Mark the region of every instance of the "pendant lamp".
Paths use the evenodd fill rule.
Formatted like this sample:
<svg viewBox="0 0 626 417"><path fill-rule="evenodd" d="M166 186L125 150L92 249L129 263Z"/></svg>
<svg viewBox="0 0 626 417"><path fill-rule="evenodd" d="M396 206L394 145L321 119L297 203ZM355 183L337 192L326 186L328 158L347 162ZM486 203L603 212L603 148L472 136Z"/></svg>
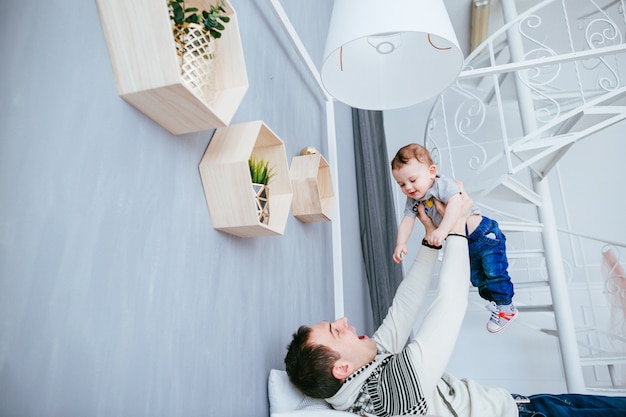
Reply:
<svg viewBox="0 0 626 417"><path fill-rule="evenodd" d="M382 110L406 107L422 102L439 94L456 79L462 68L464 58L444 4L442 0L335 0L330 23L320 75L322 83L332 97L353 107L368 110Z"/></svg>

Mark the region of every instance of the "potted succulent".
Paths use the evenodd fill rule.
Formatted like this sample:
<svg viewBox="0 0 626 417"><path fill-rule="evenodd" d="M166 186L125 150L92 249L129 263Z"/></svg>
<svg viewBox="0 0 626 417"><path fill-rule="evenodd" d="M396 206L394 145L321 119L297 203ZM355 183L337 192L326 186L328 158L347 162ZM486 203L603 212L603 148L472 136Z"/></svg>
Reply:
<svg viewBox="0 0 626 417"><path fill-rule="evenodd" d="M225 15L226 11L223 6L223 2L219 0L217 5L210 5L210 10L199 10L195 7L186 7L185 0L168 0L168 6L170 18L173 28L174 38L181 68L181 76L183 80L192 90L210 101L214 76L213 63L216 45L214 39L218 39L222 36L222 32L225 28L224 24L230 22L230 17Z"/></svg>
<svg viewBox="0 0 626 417"><path fill-rule="evenodd" d="M268 185L271 180L276 174L270 165L269 162L262 158L260 159L253 155L248 161L252 183L253 190L255 198L257 213L259 221L264 224L268 224L270 212L269 203L269 189Z"/></svg>

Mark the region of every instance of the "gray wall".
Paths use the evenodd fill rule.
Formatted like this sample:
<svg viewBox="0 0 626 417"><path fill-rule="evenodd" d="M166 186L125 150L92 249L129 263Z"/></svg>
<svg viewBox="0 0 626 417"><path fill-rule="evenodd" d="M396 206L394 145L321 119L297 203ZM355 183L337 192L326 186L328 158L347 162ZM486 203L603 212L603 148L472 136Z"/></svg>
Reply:
<svg viewBox="0 0 626 417"><path fill-rule="evenodd" d="M212 130L175 137L118 97L95 1L73 0L64 1L26 0L2 3L0 42L3 59L0 98L0 416L267 416L266 378L271 368L281 368L286 345L297 325L334 318L331 222L304 224L290 216L283 236L242 239L216 231L211 226L197 166L213 134ZM314 145L328 158L323 102L264 0L233 0L239 21L250 87L232 123L262 119L284 141L289 160L304 146ZM337 195L341 197L346 315L365 333L372 330L359 244L350 109L337 103L336 112L340 176ZM282 1L315 62L320 62L332 2Z"/></svg>

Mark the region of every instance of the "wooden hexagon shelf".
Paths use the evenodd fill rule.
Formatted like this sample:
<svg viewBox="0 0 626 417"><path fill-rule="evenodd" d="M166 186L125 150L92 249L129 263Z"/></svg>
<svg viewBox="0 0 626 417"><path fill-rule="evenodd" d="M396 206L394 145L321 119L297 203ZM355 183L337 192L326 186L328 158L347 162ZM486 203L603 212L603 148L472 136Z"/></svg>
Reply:
<svg viewBox="0 0 626 417"><path fill-rule="evenodd" d="M331 218L334 197L330 167L327 161L319 154L309 154L292 158L290 174L294 194L292 204L293 215L299 220L306 223L311 222L329 221Z"/></svg>
<svg viewBox="0 0 626 417"><path fill-rule="evenodd" d="M230 18L221 38L216 41L215 78L213 96L210 100L195 94L183 82L166 0L97 0L98 9L115 77L118 94L124 99L171 133L176 135L228 126L248 89L248 82L236 13L227 0L223 0L226 13ZM208 10L213 3L209 0L186 0L187 7L196 7L201 10Z"/></svg>
<svg viewBox="0 0 626 417"><path fill-rule="evenodd" d="M261 121L253 121L216 129L199 165L199 169L205 195L213 227L218 230L241 237L251 237L283 234L289 213L293 195L284 143ZM270 162L275 174L269 184L269 194L270 216L268 225L261 223L257 217L256 206L248 162L252 155Z"/></svg>

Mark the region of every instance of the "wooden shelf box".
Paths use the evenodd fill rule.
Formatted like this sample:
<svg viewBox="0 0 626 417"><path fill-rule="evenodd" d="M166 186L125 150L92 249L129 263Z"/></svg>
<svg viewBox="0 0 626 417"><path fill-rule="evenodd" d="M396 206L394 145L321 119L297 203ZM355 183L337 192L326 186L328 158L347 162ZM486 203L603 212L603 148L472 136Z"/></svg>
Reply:
<svg viewBox="0 0 626 417"><path fill-rule="evenodd" d="M97 0L98 9L114 73L118 94L124 99L171 133L176 135L228 126L248 89L248 82L236 13L228 1L224 0L224 7L230 19L220 39L216 40L215 91L210 103L204 98L193 93L182 81L180 68L166 0ZM213 3L209 0L186 0L187 7L196 7L201 10L208 10Z"/></svg>
<svg viewBox="0 0 626 417"><path fill-rule="evenodd" d="M321 154L309 154L292 158L290 174L294 194L292 204L293 215L299 220L306 223L313 222L327 221L331 220L334 196L332 182L331 171L328 163Z"/></svg>
<svg viewBox="0 0 626 417"><path fill-rule="evenodd" d="M241 237L251 237L283 234L289 213L293 195L284 143L261 121L254 121L217 128L199 164L199 169L212 224L215 229ZM276 175L269 183L270 216L268 225L259 222L257 215L248 161L252 155L269 161Z"/></svg>

